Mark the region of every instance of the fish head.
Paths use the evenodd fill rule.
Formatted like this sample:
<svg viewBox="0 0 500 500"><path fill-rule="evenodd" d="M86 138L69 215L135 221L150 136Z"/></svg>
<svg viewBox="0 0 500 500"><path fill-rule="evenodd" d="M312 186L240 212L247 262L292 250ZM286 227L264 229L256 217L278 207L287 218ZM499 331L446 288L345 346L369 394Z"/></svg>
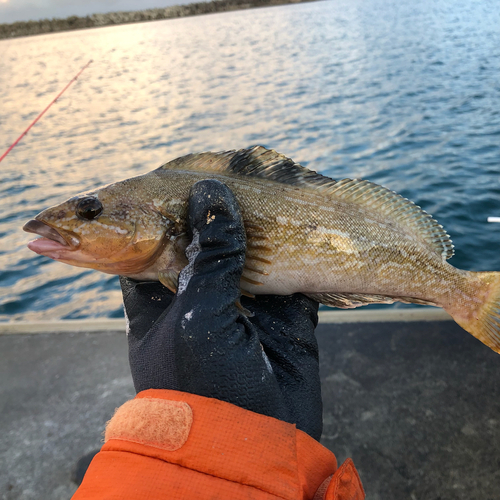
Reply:
<svg viewBox="0 0 500 500"><path fill-rule="evenodd" d="M58 205L48 208L26 223L23 230L41 235L41 238L31 241L27 246L34 252L70 265L95 269L112 274L133 275L149 267L163 251L175 223L166 216L155 203L146 201L144 196L138 196L133 186L124 181L73 197Z"/></svg>

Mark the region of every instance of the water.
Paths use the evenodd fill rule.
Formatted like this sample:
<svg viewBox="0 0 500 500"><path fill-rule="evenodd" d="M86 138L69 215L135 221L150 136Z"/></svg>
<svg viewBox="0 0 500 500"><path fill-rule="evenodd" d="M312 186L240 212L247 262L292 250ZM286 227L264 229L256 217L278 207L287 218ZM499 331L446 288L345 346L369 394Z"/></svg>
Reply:
<svg viewBox="0 0 500 500"><path fill-rule="evenodd" d="M385 185L416 202L440 221L454 240L457 253L450 263L469 270L500 270L500 225L486 224L487 215L500 215L500 4L496 2L452 1L340 0L245 11L0 41L0 152L4 151L89 59L95 61L0 165L0 320L24 320L117 317L123 315L117 277L60 264L30 252L25 246L31 236L21 231L22 224L44 208L86 189L152 170L166 161L194 151L238 149L255 143L274 148L306 166L336 178L361 177Z"/></svg>

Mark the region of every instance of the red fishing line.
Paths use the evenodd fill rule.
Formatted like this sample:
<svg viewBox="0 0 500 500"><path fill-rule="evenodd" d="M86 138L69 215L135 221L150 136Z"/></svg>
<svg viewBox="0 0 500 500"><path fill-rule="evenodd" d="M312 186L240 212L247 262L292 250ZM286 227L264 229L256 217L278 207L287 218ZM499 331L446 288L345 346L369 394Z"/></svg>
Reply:
<svg viewBox="0 0 500 500"><path fill-rule="evenodd" d="M58 99L67 89L80 75L93 61L91 59L73 78L64 88L50 103L35 119L17 139L5 152L0 158L0 163L7 155L19 142L28 132L35 124Z"/></svg>

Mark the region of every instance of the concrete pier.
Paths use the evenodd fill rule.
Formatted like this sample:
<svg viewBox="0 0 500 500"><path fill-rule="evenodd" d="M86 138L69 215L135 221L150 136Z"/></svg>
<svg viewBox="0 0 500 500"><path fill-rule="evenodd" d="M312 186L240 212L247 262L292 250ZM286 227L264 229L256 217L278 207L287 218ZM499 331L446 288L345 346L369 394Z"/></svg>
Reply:
<svg viewBox="0 0 500 500"><path fill-rule="evenodd" d="M324 312L317 333L320 346L324 404L324 429L322 443L336 453L339 462L351 456L359 470L369 500L499 500L500 494L500 357L461 329L439 310L421 308L408 310ZM128 364L123 320L0 325L0 498L4 500L68 499L77 487L70 482L71 470L79 457L100 446L104 426L116 407L134 395Z"/></svg>

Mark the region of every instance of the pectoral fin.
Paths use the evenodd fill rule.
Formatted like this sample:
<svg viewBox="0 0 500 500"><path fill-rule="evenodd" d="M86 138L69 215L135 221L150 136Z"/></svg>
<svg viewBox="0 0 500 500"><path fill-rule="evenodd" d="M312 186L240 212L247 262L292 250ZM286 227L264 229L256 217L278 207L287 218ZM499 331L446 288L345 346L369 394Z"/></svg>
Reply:
<svg viewBox="0 0 500 500"><path fill-rule="evenodd" d="M254 317L254 313L245 308L241 303L239 299L235 303L235 304L237 308L244 316L249 317Z"/></svg>
<svg viewBox="0 0 500 500"><path fill-rule="evenodd" d="M158 272L158 277L160 282L167 288L174 293L177 293L178 283L179 271L172 269L166 269Z"/></svg>

